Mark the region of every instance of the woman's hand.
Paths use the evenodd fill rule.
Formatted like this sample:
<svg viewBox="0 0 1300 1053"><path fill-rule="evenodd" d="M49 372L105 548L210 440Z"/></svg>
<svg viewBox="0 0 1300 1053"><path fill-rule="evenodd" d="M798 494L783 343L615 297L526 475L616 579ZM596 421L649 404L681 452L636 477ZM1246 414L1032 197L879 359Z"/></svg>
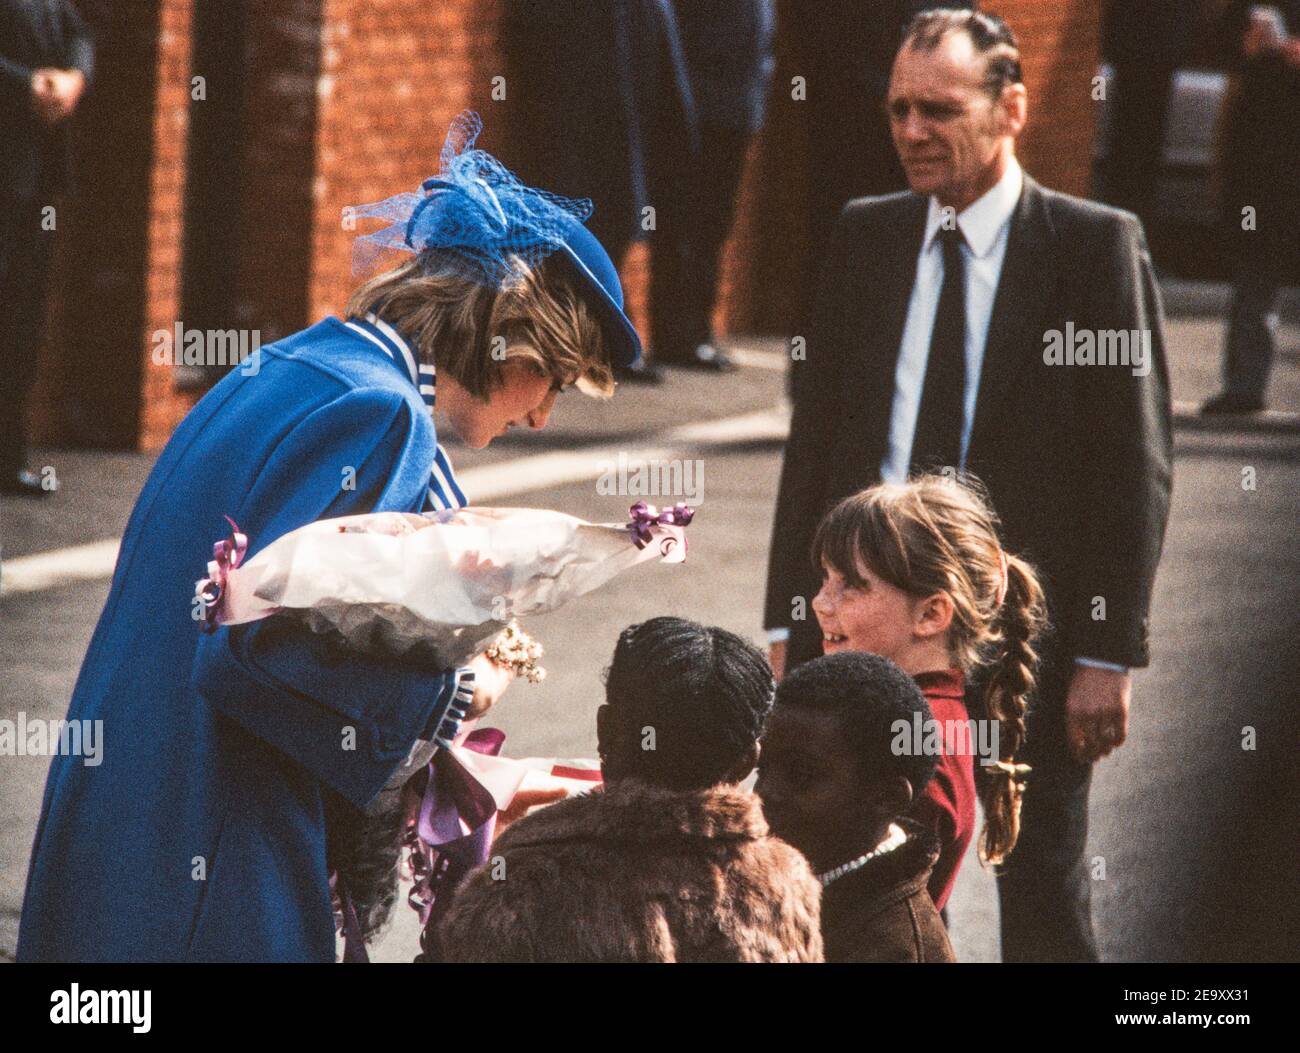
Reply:
<svg viewBox="0 0 1300 1053"><path fill-rule="evenodd" d="M481 653L468 663L475 674L475 688L473 697L466 716L467 720L481 716L491 709L501 697L514 679L514 673L511 667L496 662Z"/></svg>

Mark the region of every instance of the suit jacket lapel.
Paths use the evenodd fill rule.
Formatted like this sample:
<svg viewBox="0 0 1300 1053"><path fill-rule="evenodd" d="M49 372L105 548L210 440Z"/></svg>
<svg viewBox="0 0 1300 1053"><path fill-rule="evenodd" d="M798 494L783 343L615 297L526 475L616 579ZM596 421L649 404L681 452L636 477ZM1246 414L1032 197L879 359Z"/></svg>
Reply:
<svg viewBox="0 0 1300 1053"><path fill-rule="evenodd" d="M979 456L979 436L997 416L1004 401L1022 377L1028 355L1042 354L1045 307L1051 303L1057 285L1055 235L1047 208L1046 197L1040 186L1026 174L1021 198L1014 213L985 347L968 459Z"/></svg>
<svg viewBox="0 0 1300 1053"><path fill-rule="evenodd" d="M928 198L912 194L898 214L898 219L884 233L884 241L861 245L861 255L866 265L856 278L864 306L858 316L857 346L860 350L858 377L854 382L860 385L861 420L852 440L852 464L859 466L866 462L873 479L886 450L894 392L896 364L916 274L917 261L925 229Z"/></svg>

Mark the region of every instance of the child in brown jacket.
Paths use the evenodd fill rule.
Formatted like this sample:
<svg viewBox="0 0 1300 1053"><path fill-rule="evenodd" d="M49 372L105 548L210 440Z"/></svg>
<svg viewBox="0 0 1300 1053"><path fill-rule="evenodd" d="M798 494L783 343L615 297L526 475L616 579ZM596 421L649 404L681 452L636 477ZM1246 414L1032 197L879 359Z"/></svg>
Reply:
<svg viewBox="0 0 1300 1053"><path fill-rule="evenodd" d="M826 962L950 962L955 961L945 928L926 886L940 850L932 832L904 818L915 795L921 792L935 771L936 758L914 747L911 731L918 716L922 727L932 718L929 706L914 680L886 658L863 652L844 652L819 658L796 668L782 681L763 741L756 788L774 832L805 853L823 887L821 915Z"/></svg>
<svg viewBox="0 0 1300 1053"><path fill-rule="evenodd" d="M604 789L553 804L512 824L494 843L490 861L467 875L433 940L443 961L544 962L820 962L819 887L802 855L769 834L758 799L739 785L753 770L773 688L771 671L762 653L733 633L664 616L626 629L620 636L608 674L605 703L596 714Z"/></svg>

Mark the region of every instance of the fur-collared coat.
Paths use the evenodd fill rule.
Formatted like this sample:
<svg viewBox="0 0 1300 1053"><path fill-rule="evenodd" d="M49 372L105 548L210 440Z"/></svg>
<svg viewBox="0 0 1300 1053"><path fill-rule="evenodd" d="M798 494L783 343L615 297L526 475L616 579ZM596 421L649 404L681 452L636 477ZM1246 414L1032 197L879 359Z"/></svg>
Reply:
<svg viewBox="0 0 1300 1053"><path fill-rule="evenodd" d="M818 884L800 853L769 834L757 797L734 786L720 786L697 792L672 792L623 779L605 789L557 803L516 822L493 845L492 860L468 874L438 932L439 956L444 961L605 962L814 962L822 960Z"/></svg>
<svg viewBox="0 0 1300 1053"><path fill-rule="evenodd" d="M904 819L900 824L908 835L904 844L869 861L860 868L830 882L823 890L822 919L826 961L836 963L889 962L902 963L952 962L956 961L945 927L927 887L940 851L938 839L927 829Z"/></svg>

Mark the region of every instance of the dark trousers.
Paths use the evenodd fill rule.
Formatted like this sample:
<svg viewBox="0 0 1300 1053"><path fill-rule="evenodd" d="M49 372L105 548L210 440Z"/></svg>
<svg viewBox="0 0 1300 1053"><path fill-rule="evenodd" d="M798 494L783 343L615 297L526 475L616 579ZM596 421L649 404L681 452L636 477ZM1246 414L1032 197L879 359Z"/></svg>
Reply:
<svg viewBox="0 0 1300 1053"><path fill-rule="evenodd" d="M1028 717L1026 741L1016 759L1032 766L1023 800L1019 841L1006 863L997 869L1001 916L1003 962L1097 962L1098 956L1090 907L1091 877L1085 856L1092 764L1079 764L1070 754L1065 734L1064 705L1072 664L1045 668L1039 696Z"/></svg>
<svg viewBox="0 0 1300 1053"><path fill-rule="evenodd" d="M657 229L652 237L651 286L651 349L656 362L685 359L700 343L712 342L711 317L718 289L722 249L731 228L749 135L743 131L715 126L705 126L700 161L688 168L676 168L664 174L663 181L673 181L671 188L652 184L652 199L666 202L656 215Z"/></svg>
<svg viewBox="0 0 1300 1053"><path fill-rule="evenodd" d="M54 202L39 195L33 198L16 200L0 195L0 473L15 473L26 461L26 417L28 397L36 376L37 356L43 337L54 231L41 229L43 207Z"/></svg>
<svg viewBox="0 0 1300 1053"><path fill-rule="evenodd" d="M1252 231L1233 231L1235 254L1233 292L1224 356L1224 391L1231 395L1260 400L1264 398L1276 351L1277 309L1281 286L1295 281L1300 253L1296 245L1296 224L1300 219L1300 210L1293 201L1276 202L1262 199L1257 206L1257 227ZM1230 218L1240 218L1239 208Z"/></svg>

